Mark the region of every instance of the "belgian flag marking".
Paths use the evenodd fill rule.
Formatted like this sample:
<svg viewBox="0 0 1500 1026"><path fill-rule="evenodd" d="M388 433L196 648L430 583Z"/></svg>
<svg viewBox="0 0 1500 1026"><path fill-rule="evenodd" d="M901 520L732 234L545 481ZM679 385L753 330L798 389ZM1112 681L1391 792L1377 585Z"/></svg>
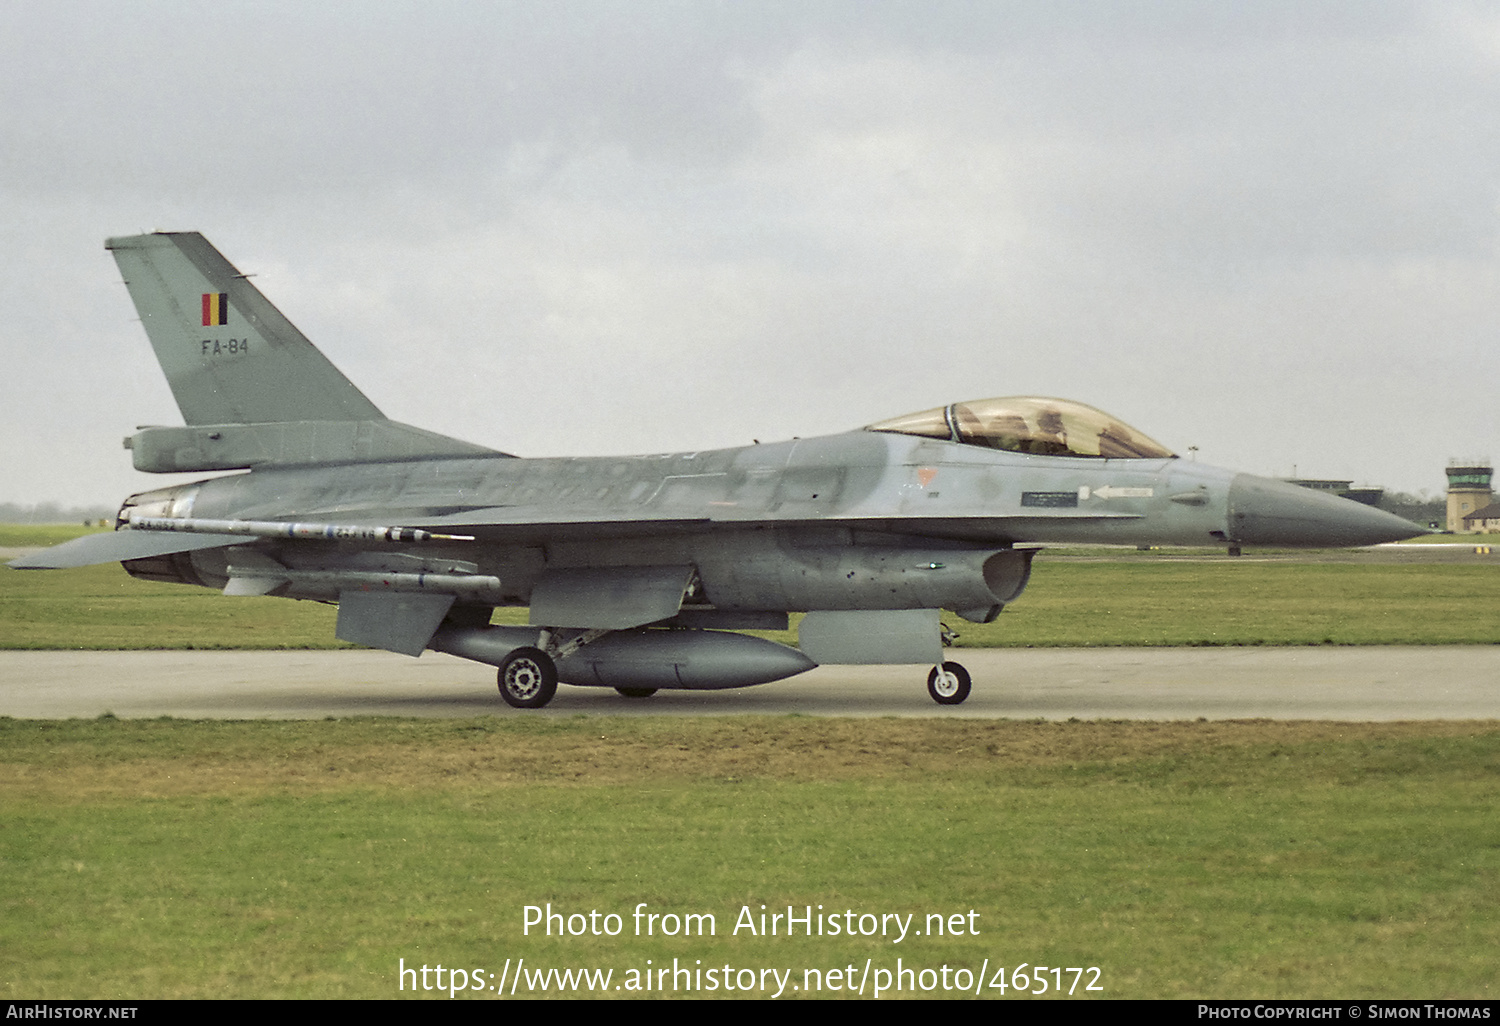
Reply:
<svg viewBox="0 0 1500 1026"><path fill-rule="evenodd" d="M204 293L202 297L202 322L203 326L227 325L228 311L228 296L224 293Z"/></svg>

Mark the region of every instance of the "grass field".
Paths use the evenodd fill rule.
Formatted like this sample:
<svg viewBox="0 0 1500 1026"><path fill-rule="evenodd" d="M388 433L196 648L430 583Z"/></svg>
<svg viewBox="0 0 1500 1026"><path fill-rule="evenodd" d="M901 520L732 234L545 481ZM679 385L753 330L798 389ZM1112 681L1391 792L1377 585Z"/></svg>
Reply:
<svg viewBox="0 0 1500 1026"><path fill-rule="evenodd" d="M0 523L0 548L37 547L54 545L88 533L98 533L109 529L100 527L86 527L70 524L49 524L41 525Z"/></svg>
<svg viewBox="0 0 1500 1026"><path fill-rule="evenodd" d="M9 998L401 997L398 965L463 967L463 983L488 988L517 970L610 970L612 987L643 986L642 970L672 967L781 973L788 997L810 983L894 982L899 957L920 997L946 996L964 972L985 997L1017 998L993 987L998 969L1094 967L1102 997L1494 998L1500 927L1500 723L1075 722L578 717L560 719L229 721L0 721L0 995ZM961 625L961 644L1264 644L1500 642L1500 575L1491 564L1364 564L1181 558L1128 552L1041 556L1029 591L992 626ZM115 565L56 573L0 571L0 647L326 647L332 644L332 608L134 581ZM932 914L967 924L960 935L766 937L733 930L743 908L758 918L761 909L906 916L921 931ZM522 934L526 905L621 916L620 936ZM713 914L714 936L634 936L632 911L644 901L648 912ZM747 996L680 987L675 996Z"/></svg>
<svg viewBox="0 0 1500 1026"><path fill-rule="evenodd" d="M932 968L1099 967L1103 997L1493 997L1500 937L1500 724L1076 723L774 719L630 720L582 717L571 720L267 722L1 721L0 936L4 997L398 997L397 961L499 972L509 958L536 968L612 968L616 985L647 963L790 969L872 966ZM962 936L766 937L732 930L745 905L758 918L761 906L856 913L965 916ZM622 915L620 937L522 935L525 905ZM713 913L715 936L634 937L630 914L641 901L657 913Z"/></svg>

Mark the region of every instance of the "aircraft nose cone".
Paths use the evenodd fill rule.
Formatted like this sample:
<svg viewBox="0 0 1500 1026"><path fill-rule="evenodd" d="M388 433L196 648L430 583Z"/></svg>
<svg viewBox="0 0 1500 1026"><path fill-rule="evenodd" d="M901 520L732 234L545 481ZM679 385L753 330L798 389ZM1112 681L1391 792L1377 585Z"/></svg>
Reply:
<svg viewBox="0 0 1500 1026"><path fill-rule="evenodd" d="M1392 514L1351 500L1248 474L1236 474L1229 490L1229 531L1232 538L1243 544L1312 547L1355 547L1399 540L1426 533L1416 525Z"/></svg>

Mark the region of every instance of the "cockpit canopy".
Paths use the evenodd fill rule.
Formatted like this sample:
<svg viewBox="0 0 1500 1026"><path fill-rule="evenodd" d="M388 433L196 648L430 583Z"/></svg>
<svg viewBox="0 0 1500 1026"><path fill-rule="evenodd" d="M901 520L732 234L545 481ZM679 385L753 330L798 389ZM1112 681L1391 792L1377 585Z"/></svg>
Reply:
<svg viewBox="0 0 1500 1026"><path fill-rule="evenodd" d="M1095 458L1128 458L1151 459L1176 458L1170 450L1098 409L1070 400L1030 396L997 398L958 403L869 425L866 430L907 434L1020 453Z"/></svg>

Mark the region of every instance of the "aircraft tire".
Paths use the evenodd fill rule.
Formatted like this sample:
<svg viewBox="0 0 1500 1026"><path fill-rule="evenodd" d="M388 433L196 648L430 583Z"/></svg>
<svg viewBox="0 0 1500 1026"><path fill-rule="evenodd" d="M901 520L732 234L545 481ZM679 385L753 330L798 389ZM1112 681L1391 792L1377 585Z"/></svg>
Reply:
<svg viewBox="0 0 1500 1026"><path fill-rule="evenodd" d="M634 699L640 699L649 698L657 692L658 688L646 687L616 687L615 689L621 696Z"/></svg>
<svg viewBox="0 0 1500 1026"><path fill-rule="evenodd" d="M929 674L927 687L930 695L935 702L944 705L958 705L966 700L971 690L971 679L967 670L960 664L953 662L945 662L940 666L934 667Z"/></svg>
<svg viewBox="0 0 1500 1026"><path fill-rule="evenodd" d="M523 647L510 653L499 666L497 676L498 687L503 700L510 706L520 709L538 709L547 705L556 694L558 679L555 663L544 651L530 647Z"/></svg>

